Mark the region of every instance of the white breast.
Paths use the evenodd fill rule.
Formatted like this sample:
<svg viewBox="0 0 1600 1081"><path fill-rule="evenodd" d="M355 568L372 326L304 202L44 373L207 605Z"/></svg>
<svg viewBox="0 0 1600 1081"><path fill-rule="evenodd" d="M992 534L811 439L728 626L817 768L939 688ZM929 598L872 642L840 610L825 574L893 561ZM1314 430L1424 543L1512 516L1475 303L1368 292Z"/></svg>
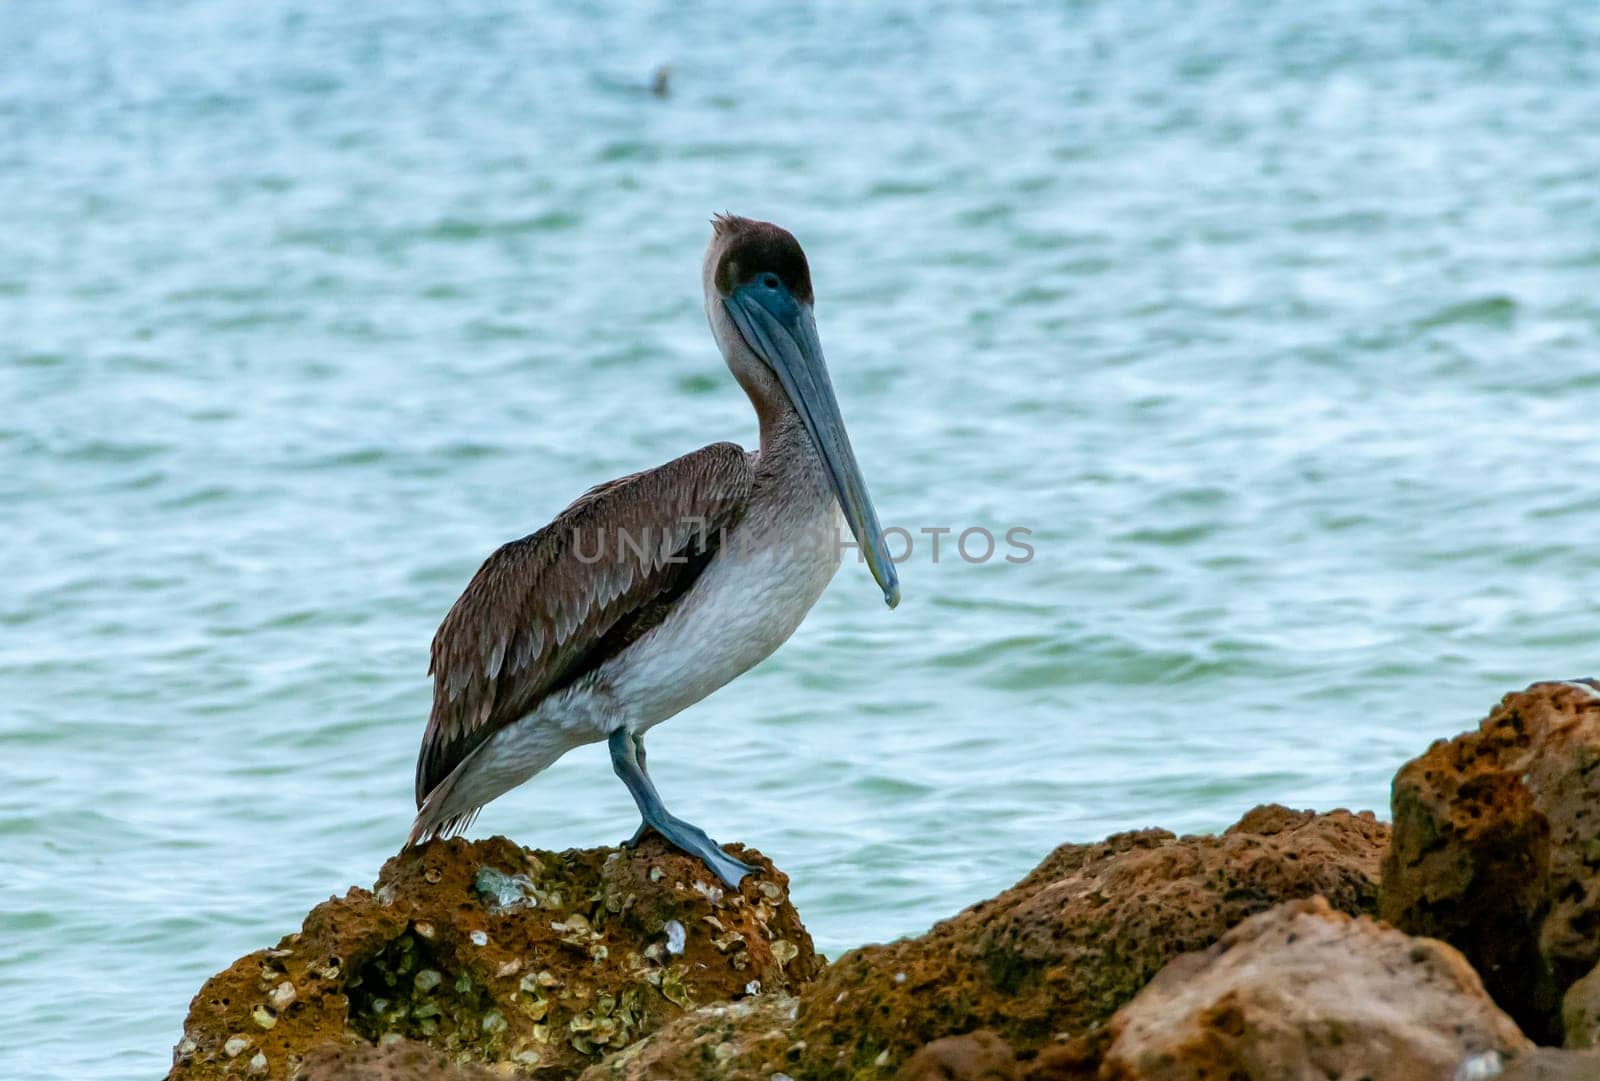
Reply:
<svg viewBox="0 0 1600 1081"><path fill-rule="evenodd" d="M834 541L842 522L836 502L829 495L823 503L803 509L783 507L784 528L763 530L762 517L735 528L688 593L675 606L663 623L597 672L629 726L639 731L655 725L703 698L766 658L793 633L838 569L840 554ZM749 543L752 536L786 538L786 544Z"/></svg>

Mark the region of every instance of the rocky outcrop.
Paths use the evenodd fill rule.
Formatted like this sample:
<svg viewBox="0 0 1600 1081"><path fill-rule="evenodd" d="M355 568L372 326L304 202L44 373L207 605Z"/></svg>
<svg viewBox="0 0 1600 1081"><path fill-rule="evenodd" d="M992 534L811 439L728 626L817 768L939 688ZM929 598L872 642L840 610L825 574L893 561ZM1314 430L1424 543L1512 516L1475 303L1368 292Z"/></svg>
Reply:
<svg viewBox="0 0 1600 1081"><path fill-rule="evenodd" d="M400 854L386 863L372 891L356 889L313 908L299 933L245 957L207 982L192 1002L169 1081L208 1081L215 1078L288 1079L307 1066L307 1056L323 1045L419 1040L446 1053L451 1061L482 1061L552 1079L574 1077L584 1068L700 1005L795 989L820 967L809 937L787 897L787 879L757 852L733 850L760 868L737 892L723 889L701 864L652 838L633 851L605 849L549 853L522 849L501 837L479 842L443 841ZM327 1064L326 1069L377 1069L359 1056Z"/></svg>
<svg viewBox="0 0 1600 1081"><path fill-rule="evenodd" d="M1600 1079L1600 689L1587 683L1540 684L1506 698L1476 731L1436 744L1396 776L1394 833L1371 815L1258 807L1221 835L1186 837L1151 829L1058 848L1013 887L909 939L856 949L824 968L787 897L787 880L756 853L743 854L763 868L737 891L722 889L698 862L652 840L636 851L528 852L505 840L440 842L389 860L375 885L315 907L300 932L242 959L207 983L193 1002L169 1080L479 1081L487 1075L591 1081L1141 1081L1197 1078ZM1533 1048L1516 1023L1536 1039L1569 1049Z"/></svg>
<svg viewBox="0 0 1600 1081"><path fill-rule="evenodd" d="M896 1076L896 1081L1017 1081L1020 1075L1015 1052L1001 1037L988 1029L972 1033L948 1037L931 1042L915 1053Z"/></svg>
<svg viewBox="0 0 1600 1081"><path fill-rule="evenodd" d="M1020 1055L1030 1055L1060 1038L1101 1025L1171 958L1209 945L1238 921L1285 900L1322 894L1345 912L1369 912L1376 904L1378 866L1388 829L1369 814L1299 812L1262 806L1220 836L1180 838L1160 829L1123 834L1099 844L1061 846L1012 889L935 926L924 936L851 951L800 992L794 1019L752 1008L743 1017L703 1010L653 1037L584 1079L758 1079L780 1072L794 1079L887 1078L933 1041L986 1028ZM928 1052L937 1062L960 1049L944 1045ZM712 1072L696 1074L689 1067L704 1060Z"/></svg>
<svg viewBox="0 0 1600 1081"><path fill-rule="evenodd" d="M496 1074L486 1067L456 1061L454 1057L416 1041L399 1039L378 1044L328 1044L306 1056L295 1076L295 1081L500 1081Z"/></svg>
<svg viewBox="0 0 1600 1081"><path fill-rule="evenodd" d="M1452 1081L1600 1081L1600 1055L1590 1052L1578 1052L1541 1048L1520 1055L1502 1067L1499 1073L1491 1073L1488 1066L1480 1070L1471 1069L1476 1063L1465 1064Z"/></svg>
<svg viewBox="0 0 1600 1081"><path fill-rule="evenodd" d="M1321 894L1342 910L1360 914L1375 908L1378 866L1388 829L1369 814L1296 812L1273 806L1257 808L1220 836L1177 837L1160 829L1118 835L1101 844L1061 846L1012 889L968 909L917 938L851 951L803 993L798 1028L814 1078L901 1064L924 1044L948 1035L990 1028L1021 1054L1104 1023L1173 957L1206 947L1242 919L1286 900Z"/></svg>
<svg viewBox="0 0 1600 1081"><path fill-rule="evenodd" d="M1505 698L1476 730L1437 744L1402 768L1393 784L1394 840L1383 866L1381 916L1407 932L1444 939L1462 951L1481 975L1487 989L1528 1034L1543 1042L1562 1042L1562 995L1600 961L1600 693L1592 681L1538 684Z"/></svg>
<svg viewBox="0 0 1600 1081"><path fill-rule="evenodd" d="M1600 1049L1600 965L1572 984L1563 997L1562 1010L1562 1023L1565 1047L1576 1049Z"/></svg>
<svg viewBox="0 0 1600 1081"><path fill-rule="evenodd" d="M1283 905L1244 921L1208 949L1182 957L1165 967L1109 1024L1110 1042L1099 1075L1102 1081L1200 1081L1211 1078L1263 1081L1281 1078L1368 1078L1372 1081L1452 1081L1462 1062L1479 1055L1498 1065L1502 1057L1531 1048L1529 1041L1485 993L1478 977L1458 952L1442 942L1408 936L1367 918L1353 919L1316 898Z"/></svg>
<svg viewBox="0 0 1600 1081"><path fill-rule="evenodd" d="M580 1081L750 1081L789 1076L803 1057L804 1046L796 1043L793 1028L799 1001L790 995L765 995L736 1002L702 1007L666 1025L654 1034L585 1071Z"/></svg>

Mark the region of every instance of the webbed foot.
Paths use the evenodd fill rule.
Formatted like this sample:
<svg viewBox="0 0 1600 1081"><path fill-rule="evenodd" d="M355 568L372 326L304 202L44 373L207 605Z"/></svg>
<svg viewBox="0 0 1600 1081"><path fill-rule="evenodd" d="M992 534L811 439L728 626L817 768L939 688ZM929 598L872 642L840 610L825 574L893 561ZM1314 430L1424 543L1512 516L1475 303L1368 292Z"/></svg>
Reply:
<svg viewBox="0 0 1600 1081"><path fill-rule="evenodd" d="M643 767L642 739L621 728L610 734L609 745L614 769L630 790L641 813L642 824L623 845L628 848L635 847L652 828L676 848L699 859L730 889L737 889L742 878L759 869L733 857L720 848L703 830L670 814L662 803Z"/></svg>

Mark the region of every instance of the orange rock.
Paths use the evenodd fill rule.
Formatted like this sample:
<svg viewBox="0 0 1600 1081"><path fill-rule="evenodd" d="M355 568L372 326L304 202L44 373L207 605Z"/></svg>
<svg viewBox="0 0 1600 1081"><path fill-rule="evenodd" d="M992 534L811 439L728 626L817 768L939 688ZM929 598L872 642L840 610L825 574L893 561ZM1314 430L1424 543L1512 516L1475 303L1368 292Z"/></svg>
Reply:
<svg viewBox="0 0 1600 1081"><path fill-rule="evenodd" d="M501 1081L496 1075L484 1067L458 1063L444 1053L414 1041L401 1040L383 1045L357 1044L333 1044L313 1052L305 1060L296 1076L296 1081Z"/></svg>
<svg viewBox="0 0 1600 1081"><path fill-rule="evenodd" d="M812 978L819 965L809 937L788 899L787 879L757 852L733 850L761 868L737 892L724 890L700 863L650 839L635 850L530 851L499 837L483 841L446 840L395 856L384 867L373 891L354 889L311 910L300 932L241 959L207 982L192 1002L169 1081L207 1081L223 1077L275 1081L293 1076L310 1052L326 1043L371 1043L401 1037L424 1041L457 1059L491 1062L556 1079L573 1077L588 1065L703 1003L738 999L755 992L791 990Z"/></svg>
<svg viewBox="0 0 1600 1081"><path fill-rule="evenodd" d="M1505 697L1478 729L1437 744L1402 768L1393 784L1394 841L1384 865L1380 914L1402 930L1444 939L1460 949L1479 971L1489 992L1529 1034L1544 1042L1561 1042L1561 1001L1566 989L1600 962L1600 695L1588 683L1543 683Z"/></svg>
<svg viewBox="0 0 1600 1081"><path fill-rule="evenodd" d="M935 926L925 936L850 951L799 993L798 1018L784 1018L795 1007L741 1004L741 1014L713 1007L683 1019L585 1075L584 1081L768 1081L774 1074L800 1081L887 1079L931 1042L918 1067L954 1069L952 1054L975 1046L943 1039L985 1028L1024 1059L1047 1052L1020 1068L1041 1079L1082 1075L1093 1056L1057 1042L1101 1025L1168 961L1186 951L1206 947L1241 919L1283 900L1324 893L1349 912L1369 911L1376 903L1378 866L1388 829L1371 816L1339 811L1322 815L1263 806L1222 835L1179 838L1160 829L1120 835L1100 844L1061 846L1016 886Z"/></svg>
<svg viewBox="0 0 1600 1081"><path fill-rule="evenodd" d="M1600 1056L1592 1052L1565 1051L1547 1048L1539 1048L1518 1056L1505 1066L1504 1071L1494 1077L1492 1081L1600 1081ZM1478 1081L1463 1077L1460 1081Z"/></svg>
<svg viewBox="0 0 1600 1081"><path fill-rule="evenodd" d="M1172 1081L1367 1078L1371 1081L1453 1081L1464 1061L1482 1062L1474 1077L1494 1077L1504 1056L1531 1049L1531 1043L1485 993L1478 977L1458 952L1442 942L1408 936L1367 918L1353 919L1315 898L1283 905L1245 921L1205 951L1176 959L1110 1021L1110 1045L1100 1072L1101 1081Z"/></svg>
<svg viewBox="0 0 1600 1081"><path fill-rule="evenodd" d="M1106 1031L1102 1028L1045 1048L1028 1064L1022 1076L1025 1081L1097 1081L1098 1070L1106 1045Z"/></svg>
<svg viewBox="0 0 1600 1081"><path fill-rule="evenodd" d="M1015 1053L1007 1043L992 1031L981 1030L974 1033L948 1037L930 1042L912 1056L896 1076L896 1081L1016 1081L1019 1075Z"/></svg>
<svg viewBox="0 0 1600 1081"><path fill-rule="evenodd" d="M1566 1047L1576 1049L1600 1048L1600 965L1572 984L1564 994L1562 1006L1562 1020Z"/></svg>
<svg viewBox="0 0 1600 1081"><path fill-rule="evenodd" d="M987 1027L1024 1055L1104 1023L1173 957L1211 944L1236 922L1282 901L1322 893L1345 912L1369 912L1376 904L1378 865L1389 831L1369 814L1297 812L1273 806L1256 808L1221 836L1177 837L1163 829L1120 834L1100 844L1062 845L1013 888L940 923L924 936L847 952L802 993L798 1030L814 1078L848 1076L854 1071L902 1063L924 1044L951 1034Z"/></svg>
<svg viewBox="0 0 1600 1081"><path fill-rule="evenodd" d="M792 995L760 995L737 1002L705 1006L663 1026L657 1032L585 1071L579 1081L769 1081L788 1077L805 1050L796 1044L793 1030L797 1001Z"/></svg>

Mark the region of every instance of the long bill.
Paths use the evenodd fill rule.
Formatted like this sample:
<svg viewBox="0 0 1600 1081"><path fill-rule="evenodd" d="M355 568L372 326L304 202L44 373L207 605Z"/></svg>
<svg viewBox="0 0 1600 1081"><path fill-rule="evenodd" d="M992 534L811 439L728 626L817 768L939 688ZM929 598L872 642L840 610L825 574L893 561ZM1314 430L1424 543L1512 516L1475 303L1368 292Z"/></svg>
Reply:
<svg viewBox="0 0 1600 1081"><path fill-rule="evenodd" d="M887 605L892 609L899 603L898 574L890 557L879 521L852 449L826 367L810 305L797 301L787 289L766 276L737 289L723 304L748 345L773 370L791 400L826 467L840 507Z"/></svg>

